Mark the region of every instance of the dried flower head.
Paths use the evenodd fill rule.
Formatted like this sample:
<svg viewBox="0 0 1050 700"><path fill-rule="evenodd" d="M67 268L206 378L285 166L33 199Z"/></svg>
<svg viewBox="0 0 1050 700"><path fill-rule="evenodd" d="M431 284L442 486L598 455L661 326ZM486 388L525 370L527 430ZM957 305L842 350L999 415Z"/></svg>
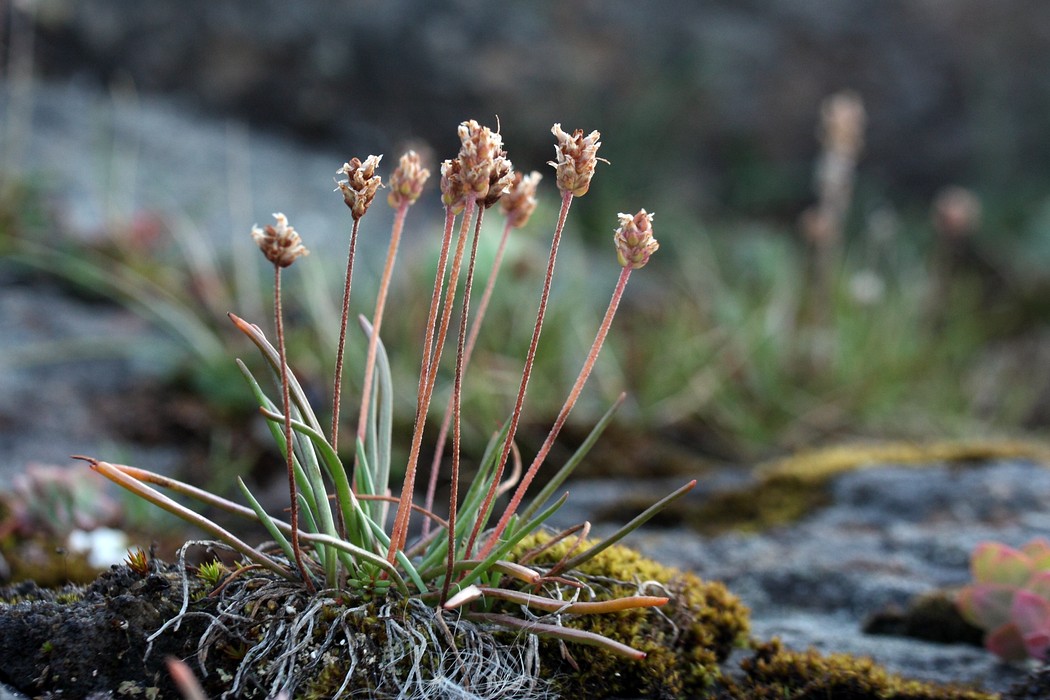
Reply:
<svg viewBox="0 0 1050 700"><path fill-rule="evenodd" d="M253 225L251 232L253 238L268 260L279 267L288 267L298 258L309 254L308 250L303 246L299 235L293 227L288 224L287 217L282 213L273 213L276 225L268 225L263 228Z"/></svg>
<svg viewBox="0 0 1050 700"><path fill-rule="evenodd" d="M337 190L342 192L346 204L351 210L353 218L357 220L364 216L382 182L380 177L375 175L375 171L383 155L377 156L371 155L363 162L355 157L338 170L337 174L344 174L348 179L337 181Z"/></svg>
<svg viewBox="0 0 1050 700"><path fill-rule="evenodd" d="M864 146L864 134L866 115L862 99L856 92L845 91L828 96L821 105L822 127L821 140L826 150L848 157L856 158Z"/></svg>
<svg viewBox="0 0 1050 700"><path fill-rule="evenodd" d="M481 206L485 208L490 208L505 196L513 181L515 174L510 160L501 156L495 159L490 174L490 180L486 196L479 201Z"/></svg>
<svg viewBox="0 0 1050 700"><path fill-rule="evenodd" d="M601 144L599 131L593 131L585 137L582 130L576 129L571 136L562 130L560 124L556 122L551 129L557 140L556 148L557 160L548 162L557 170L557 186L563 192L569 192L578 197L584 195L588 190L598 160L602 160L595 155Z"/></svg>
<svg viewBox="0 0 1050 700"><path fill-rule="evenodd" d="M390 192L388 196L388 203L396 209L405 204L411 205L418 199L426 182L430 176L430 171L423 167L421 157L414 150L410 150L401 156L398 167L394 170L389 179Z"/></svg>
<svg viewBox="0 0 1050 700"><path fill-rule="evenodd" d="M511 226L518 228L524 227L537 206L536 193L538 185L543 176L537 171L533 171L526 176L519 172L513 173L510 187L501 200L501 209Z"/></svg>
<svg viewBox="0 0 1050 700"><path fill-rule="evenodd" d="M621 223L614 233L614 242L616 246L618 260L622 266L637 269L646 265L651 255L659 248L659 244L652 234L652 221L654 214L648 213L643 209L634 215L621 213L617 215Z"/></svg>
<svg viewBox="0 0 1050 700"><path fill-rule="evenodd" d="M473 192L479 201L485 200L489 192L490 186L493 182L493 171L497 166L497 160L505 158L506 154L502 147L502 139L499 133L482 126L476 120L469 120L459 124L458 133L461 140L461 147L458 157L461 167L461 178L466 191Z"/></svg>
<svg viewBox="0 0 1050 700"><path fill-rule="evenodd" d="M466 192L461 175L461 162L458 158L453 160L445 160L441 166L441 176L440 187L442 194L442 203L455 214L461 213L465 207L466 199Z"/></svg>

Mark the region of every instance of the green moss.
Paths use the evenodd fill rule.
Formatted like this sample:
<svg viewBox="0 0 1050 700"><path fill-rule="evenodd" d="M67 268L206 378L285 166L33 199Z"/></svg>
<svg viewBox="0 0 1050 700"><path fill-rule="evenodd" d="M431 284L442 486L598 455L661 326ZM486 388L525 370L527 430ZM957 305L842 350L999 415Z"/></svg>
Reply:
<svg viewBox="0 0 1050 700"><path fill-rule="evenodd" d="M830 477L857 469L882 464L922 467L932 463L950 463L983 462L994 459L1030 459L1050 465L1050 445L1029 441L999 440L968 440L936 442L922 444L898 443L844 445L801 452L770 464L763 470L768 476L793 475L808 481L823 481Z"/></svg>
<svg viewBox="0 0 1050 700"><path fill-rule="evenodd" d="M229 571L221 561L214 559L210 562L203 563L198 567L197 576L208 588L214 588Z"/></svg>
<svg viewBox="0 0 1050 700"><path fill-rule="evenodd" d="M612 614L563 616L562 623L568 626L594 632L629 645L648 654L643 661L629 661L597 647L568 645L567 649L577 667L563 657L561 646L553 641L544 642L543 671L554 677L556 689L566 696L602 697L625 696L662 697L692 697L712 685L720 676L719 664L725 660L733 648L744 643L748 632L748 612L745 606L720 583L705 582L695 575L658 564L627 547L613 546L568 575L583 578L606 599L638 594L640 582L658 582L672 600L660 609L636 609ZM530 563L549 567L563 556L573 541L559 543ZM526 538L521 544L521 553L549 540L548 534Z"/></svg>
<svg viewBox="0 0 1050 700"><path fill-rule="evenodd" d="M69 604L77 602L83 599L83 591L76 589L68 589L70 590L65 590L56 594L55 598L55 602L61 604Z"/></svg>
<svg viewBox="0 0 1050 700"><path fill-rule="evenodd" d="M964 688L939 686L905 679L890 673L867 658L857 658L842 654L822 655L814 651L797 652L784 649L778 640L759 645L754 656L741 664L745 678L726 683L717 697L736 700L827 700L831 698L848 698L852 700L997 700L997 695Z"/></svg>

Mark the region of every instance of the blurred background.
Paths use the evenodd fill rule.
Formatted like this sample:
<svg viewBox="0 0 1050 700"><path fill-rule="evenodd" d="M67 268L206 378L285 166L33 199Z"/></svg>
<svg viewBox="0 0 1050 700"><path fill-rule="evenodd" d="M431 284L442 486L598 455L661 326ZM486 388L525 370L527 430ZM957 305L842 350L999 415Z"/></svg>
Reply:
<svg viewBox="0 0 1050 700"><path fill-rule="evenodd" d="M1050 105L1050 4L1039 0L990 3L979 0L614 2L241 1L24 0L2 3L3 142L0 234L9 403L0 412L14 469L28 459L62 459L75 444L107 445L219 481L246 469L265 482L273 456L255 442L252 407L228 356L248 353L226 326L226 310L263 322L269 315L267 269L248 241L248 227L284 210L314 251L291 301L297 369L323 398L334 345L333 319L349 222L331 179L349 157L383 153L384 178L407 146L426 152L434 163L456 155L456 125L469 117L499 128L516 169L543 171L541 205L528 228L513 240L475 367L468 413L475 447L510 410L558 202L551 175L552 125L602 131L601 164L590 193L573 204L569 236L525 417L524 447L539 443L581 364L619 270L609 241L619 211L653 210L661 250L632 283L594 378L569 427L568 445L578 442L621 390L630 396L592 466L596 473L693 474L708 460L748 462L802 447L853 440L1044 436L1050 420ZM386 341L400 386L399 425L411 420L421 318L429 291L441 217L436 181L412 212ZM391 219L385 204L365 218L355 310L367 313ZM94 327L78 330L56 320L68 300L91 305ZM104 320L115 303L146 321ZM76 359L96 362L79 385L73 380ZM53 421L78 400L93 409ZM60 391L62 406L39 402Z"/></svg>

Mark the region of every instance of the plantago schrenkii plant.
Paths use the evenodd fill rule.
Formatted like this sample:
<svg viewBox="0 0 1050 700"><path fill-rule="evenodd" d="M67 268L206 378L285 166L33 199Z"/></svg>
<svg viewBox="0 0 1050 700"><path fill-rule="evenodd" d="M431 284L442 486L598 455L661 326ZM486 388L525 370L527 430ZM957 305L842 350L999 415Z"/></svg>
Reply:
<svg viewBox="0 0 1050 700"><path fill-rule="evenodd" d="M555 124L557 181L561 203L533 331L513 409L477 463L477 474L460 495L462 393L463 379L496 278L510 229L523 226L534 209L539 173L523 176L513 172L500 135L472 120L459 125L460 153L442 164L441 191L447 215L424 335L416 407L407 465L399 496L389 492L392 388L389 364L380 333L387 293L404 219L429 175L413 152L405 155L391 177L389 201L396 214L372 321L361 319L368 345L352 470L346 469L337 451L340 376L358 224L381 183L375 171L381 156L350 160L340 171L348 177L338 185L354 218L345 283L330 437L326 436L286 358L281 303L281 270L307 251L283 214L275 214L278 223L251 232L274 267L276 348L259 327L230 314L234 324L254 342L272 370L282 396L273 402L243 363L237 362L285 459L289 479L290 523L271 516L241 481L248 508L171 478L140 469L90 459L93 468L117 483L226 542L256 567L278 574L284 585L300 585L311 595L372 600L393 596L446 610L465 607L465 620L528 630L533 633L602 646L609 651L637 658L644 655L606 637L562 626L560 615L595 614L664 604L667 597L638 595L593 602L563 598L575 565L586 561L693 487L692 481L642 513L611 537L577 554L572 548L552 569L537 569L512 561L516 545L543 525L565 501L567 494L546 504L608 424L623 397L606 414L572 457L521 513L517 510L576 402L592 370L632 271L644 266L658 245L652 233L652 213L620 214L614 240L622 271L581 371L542 447L521 479L521 460L514 442L547 305L559 245L572 199L587 193L597 160L599 132L567 134ZM425 508L412 503L423 434L462 277L452 390L443 420L433 470L436 475L449 429L452 435L450 493L447 521L432 512L434 485L429 486ZM502 199L506 219L499 248L482 298L471 323L471 299L477 249L484 213ZM273 543L254 548L221 527L149 486L155 485L264 525ZM487 530L499 493L515 489L495 528ZM409 526L413 510L426 519L421 538L409 542ZM520 605L555 617L523 620L508 613ZM554 535L554 541L575 535L582 544L590 528L585 524ZM389 505L397 504L390 531L384 526ZM454 251L451 237L462 216ZM504 479L507 463L513 459L511 477ZM294 674L293 662L283 672Z"/></svg>

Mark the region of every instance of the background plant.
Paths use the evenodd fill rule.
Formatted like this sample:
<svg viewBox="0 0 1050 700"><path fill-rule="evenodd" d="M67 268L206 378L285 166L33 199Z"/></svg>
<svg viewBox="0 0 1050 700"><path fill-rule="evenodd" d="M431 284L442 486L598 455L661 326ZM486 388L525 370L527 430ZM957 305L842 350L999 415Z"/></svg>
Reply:
<svg viewBox="0 0 1050 700"><path fill-rule="evenodd" d="M368 341L361 407L352 463L344 463L335 447L340 405L338 393L333 400L331 432L328 437L287 359L282 301L282 271L309 253L283 213L274 214L275 224L252 229L253 238L274 268L274 345L259 327L230 314L235 326L258 347L276 379L281 397L271 400L244 363L238 363L285 458L291 504L289 523L271 516L242 480L237 480L247 507L174 479L137 468L87 458L92 468L125 488L206 531L243 556L247 564L230 577L258 568L313 593L347 591L364 599L411 596L446 609L463 608L467 619L594 645L639 660L645 655L609 637L559 624L560 615L596 614L663 605L667 596L627 595L607 600L585 600L582 584L573 584L573 571L626 536L695 485L693 480L641 513L613 535L580 548L590 529L585 524L555 535L551 543L574 537L578 543L547 570L536 570L514 562L510 554L522 539L537 531L566 500L553 496L607 425L619 402L597 423L589 439L527 505L522 499L542 465L592 371L632 271L645 266L659 246L652 234L653 215L643 210L634 215L620 214L613 241L622 272L584 364L546 439L528 469L523 471L514 441L539 341L561 237L572 200L587 193L598 160L599 133L564 132L555 124L557 185L563 196L531 340L512 413L492 438L461 498L461 403L476 256L484 213L511 189L513 199L504 212L516 225L531 212L536 177L515 179L498 134L470 120L458 128L462 145L458 158L443 162L441 186L447 221L425 331L411 446L399 497L390 496L393 390L386 350L379 336L401 226L429 174L412 153L404 156L393 176L390 203L398 212L372 320L360 320ZM452 462L447 521L412 502L423 436L458 298L459 316L451 399ZM378 156L351 160L339 171L347 177L338 184L353 218L334 386L339 391L358 225L379 188ZM264 525L274 545L254 547L220 525L154 489L156 485ZM440 524L429 535L409 539L412 511ZM499 604L520 605L552 615L520 619L497 612ZM515 489L496 526L489 528L499 494ZM394 503L393 524L387 529L388 512ZM454 236L457 215L462 215L458 236Z"/></svg>
<svg viewBox="0 0 1050 700"><path fill-rule="evenodd" d="M983 542L974 550L971 561L973 582L960 590L956 600L959 611L967 621L985 631L985 647L1006 661L1016 661L1028 658L1045 661L1050 650L1050 541L1038 537L1018 549L996 542Z"/></svg>

